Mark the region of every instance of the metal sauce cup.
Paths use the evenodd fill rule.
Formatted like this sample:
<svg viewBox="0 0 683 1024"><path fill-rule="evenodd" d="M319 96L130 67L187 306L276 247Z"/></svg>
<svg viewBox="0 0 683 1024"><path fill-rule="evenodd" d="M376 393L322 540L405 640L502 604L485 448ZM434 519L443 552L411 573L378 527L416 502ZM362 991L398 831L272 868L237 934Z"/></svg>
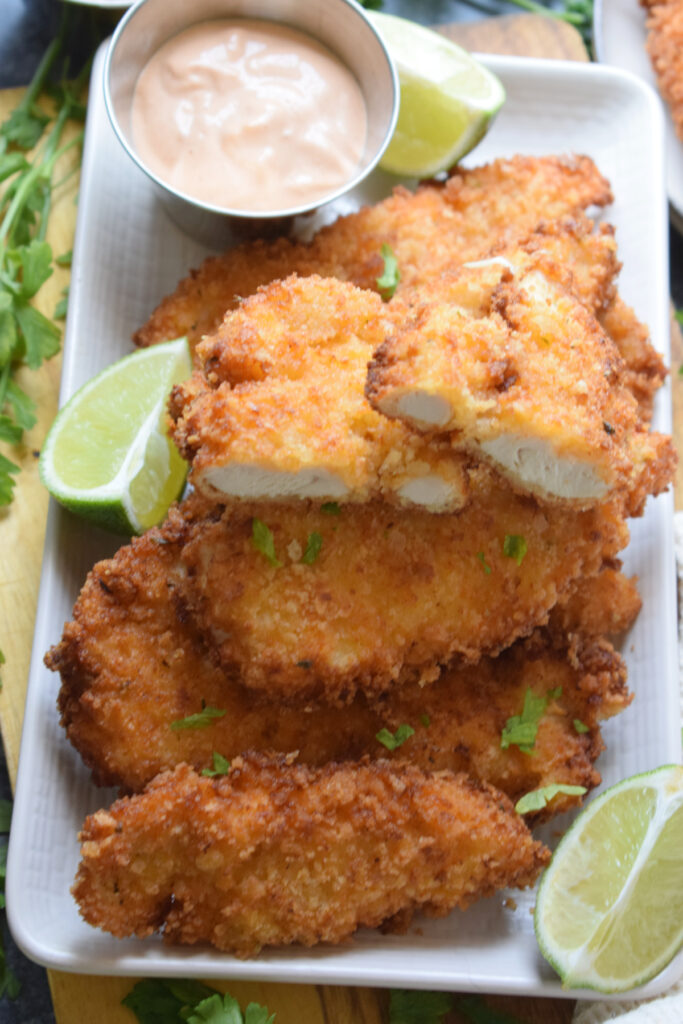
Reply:
<svg viewBox="0 0 683 1024"><path fill-rule="evenodd" d="M106 107L116 135L131 158L154 183L158 194L174 222L186 233L205 244L217 248L253 236L287 232L298 214L307 214L349 192L373 170L388 145L395 127L399 104L399 86L396 71L381 38L355 0L194 0L140 0L121 20L111 40L105 61L104 82ZM353 73L361 88L367 111L367 135L361 162L354 176L324 197L292 208L250 212L209 204L169 185L141 160L132 137L130 114L135 86L140 72L154 53L170 38L198 22L224 18L247 18L274 22L301 31L328 48Z"/></svg>

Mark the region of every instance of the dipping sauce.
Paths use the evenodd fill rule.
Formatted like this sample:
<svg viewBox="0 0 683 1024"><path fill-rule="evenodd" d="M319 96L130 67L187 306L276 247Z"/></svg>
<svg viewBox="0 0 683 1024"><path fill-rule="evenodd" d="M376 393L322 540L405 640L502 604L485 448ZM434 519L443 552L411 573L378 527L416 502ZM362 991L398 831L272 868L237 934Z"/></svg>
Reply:
<svg viewBox="0 0 683 1024"><path fill-rule="evenodd" d="M170 39L155 53L140 73L134 92L131 115L132 136L140 157L159 178L182 192L211 205L246 211L277 211L295 208L327 195L350 180L360 165L365 143L367 120L363 94L353 74L327 49L304 33L266 21L222 19L201 22Z"/></svg>

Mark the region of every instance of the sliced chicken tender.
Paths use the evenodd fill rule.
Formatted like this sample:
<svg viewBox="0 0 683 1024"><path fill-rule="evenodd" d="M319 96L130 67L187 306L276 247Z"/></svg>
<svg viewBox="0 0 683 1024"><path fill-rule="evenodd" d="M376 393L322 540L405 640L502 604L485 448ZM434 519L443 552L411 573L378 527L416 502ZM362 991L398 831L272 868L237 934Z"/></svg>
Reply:
<svg viewBox="0 0 683 1024"><path fill-rule="evenodd" d="M383 502L344 505L335 513L308 505L256 504L226 507L190 524L181 554L182 568L173 580L179 599L226 670L236 673L243 684L269 700L349 702L358 690L374 696L412 681L433 682L456 654L472 662L497 652L533 630L580 577L593 575L626 544L628 535L620 503L607 503L587 511L539 506L532 500L514 493L484 465L472 472L472 500L460 514L435 516L427 511L395 509Z"/></svg>
<svg viewBox="0 0 683 1024"><path fill-rule="evenodd" d="M636 400L623 382L623 364L617 350L593 316L564 285L562 270L543 254L510 261L502 257L466 265L436 287L423 291L409 318L380 346L369 367L366 393L374 407L386 415L441 438L447 433L456 451L466 451L491 461L515 486L547 500L559 500L582 506L603 500L618 487L626 489L635 475L634 459L642 460L645 434L634 440L640 419ZM478 308L473 300L479 290L482 299ZM491 275L499 279L493 288Z"/></svg>
<svg viewBox="0 0 683 1024"><path fill-rule="evenodd" d="M373 410L363 394L367 362L388 331L384 307L378 296L333 279L313 277L276 282L258 292L227 317L219 331L197 347L201 365L189 384L175 387L170 404L175 440L184 456L192 463L191 482L208 497L265 500L367 501L380 495L394 502L423 505L437 511L459 509L467 502L468 486L464 458L453 458L447 443L429 445L399 423L392 423Z"/></svg>
<svg viewBox="0 0 683 1024"><path fill-rule="evenodd" d="M231 760L247 750L298 753L298 762L317 766L331 761L386 758L405 760L423 769L462 771L505 792L514 801L531 790L555 783L593 788L601 779L593 764L603 748L599 724L629 704L623 660L602 637L566 636L565 618L573 630L580 628L575 615L589 609L589 626L622 626L623 613L615 619L609 611L611 599L624 609L621 588L633 593L624 577L608 568L583 585L559 627L554 610L552 631L540 629L494 658L484 658L475 666L452 664L431 686L406 685L372 705L360 694L347 706L296 707L259 700L217 665L186 616L178 616L171 578L178 571L183 527L174 535L172 529L152 530L92 569L60 643L50 650L45 662L62 677L58 706L67 735L101 785L117 785L130 792L140 791L158 774L185 761L199 771L212 768L214 751ZM501 748L501 732L507 720L521 712L527 688L540 697L555 694L539 724L533 755L524 754L516 747ZM383 728L394 732L406 724L415 731L400 747L390 753L376 736ZM203 705L221 712L203 728L177 728L178 723L199 712ZM534 820L561 812L580 801L580 797L560 795Z"/></svg>
<svg viewBox="0 0 683 1024"><path fill-rule="evenodd" d="M234 759L228 776L203 779L185 765L159 777L142 795L124 799L88 818L81 833L82 857L73 892L84 920L117 936L148 936L160 930L167 942L191 945L204 942L242 957L254 956L265 946L342 942L361 926L376 927L396 917L404 930L416 910L438 917L507 886L531 886L551 854L533 838L507 798L495 790L451 773L426 774L410 766L383 763L330 766L316 770L253 756Z"/></svg>

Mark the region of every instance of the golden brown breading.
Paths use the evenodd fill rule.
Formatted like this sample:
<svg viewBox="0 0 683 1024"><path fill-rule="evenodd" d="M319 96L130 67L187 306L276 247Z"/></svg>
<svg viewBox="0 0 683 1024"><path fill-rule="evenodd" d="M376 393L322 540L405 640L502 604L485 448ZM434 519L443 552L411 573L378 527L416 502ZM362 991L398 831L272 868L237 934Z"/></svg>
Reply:
<svg viewBox="0 0 683 1024"><path fill-rule="evenodd" d="M578 582L564 601L557 604L551 613L549 627L561 637L567 633L593 638L606 635L616 636L631 628L640 611L642 603L637 587L637 578L627 578L620 570L619 561L613 564L605 564L597 575Z"/></svg>
<svg viewBox="0 0 683 1024"><path fill-rule="evenodd" d="M266 286L227 316L217 333L206 337L196 349L201 367L189 382L174 387L170 403L174 438L183 456L192 462L191 483L207 497L293 501L306 499L366 501L380 496L398 503L420 504L439 511L463 508L469 494L464 459L453 456L448 443L428 444L401 424L393 423L371 408L364 395L367 362L389 329L380 297L333 278L293 277Z"/></svg>
<svg viewBox="0 0 683 1024"><path fill-rule="evenodd" d="M515 801L527 791L557 782L591 788L601 780L592 765L603 747L598 722L621 711L629 701L622 660L603 639L566 638L553 611L553 634L540 630L493 659L484 658L475 666L450 666L432 686L406 685L371 707L361 694L348 707L291 707L259 702L215 664L188 621L178 618L169 582L179 563L180 543L154 529L92 569L61 642L47 655L47 664L62 675L59 705L66 733L99 782L139 792L155 775L184 761L198 770L210 767L214 750L230 760L246 750L297 752L299 762L315 765L367 756L404 759L424 769L452 769L496 785ZM540 723L533 757L499 745L506 719L521 712L527 687L540 696L559 686L563 689ZM624 588L632 595L628 580L607 568L596 579L596 599L591 601L591 583L586 581L564 616L566 628L578 630L583 609L590 608L589 629L606 618L615 624L608 607L626 607L618 595ZM173 730L170 725L200 711L203 704L226 712L205 728ZM376 737L382 727L392 732L405 723L416 731L396 752L389 753ZM577 797L560 796L547 809L556 814L578 801ZM589 731L578 734L573 723L579 719Z"/></svg>
<svg viewBox="0 0 683 1024"><path fill-rule="evenodd" d="M650 342L648 328L639 321L634 312L617 294L598 315L599 322L616 346L624 362L624 376L625 382L638 402L640 414L644 423L651 421L654 397L666 377L667 372L663 359Z"/></svg>
<svg viewBox="0 0 683 1024"><path fill-rule="evenodd" d="M454 263L477 258L497 244L527 235L540 222L575 215L592 206L606 206L612 199L609 185L588 157L513 157L470 169L457 169L444 185L433 182L422 184L415 194L399 187L389 199L343 218L321 231L309 246L280 239L274 242L258 241L232 249L220 257L210 258L180 283L174 293L163 300L147 322L135 335L135 343L144 346L187 334L192 345L219 326L225 312L262 285L295 273L302 277L313 273L347 280L363 288L378 290L376 282L383 271L382 244L388 244L396 255L401 273L400 290L432 280Z"/></svg>
<svg viewBox="0 0 683 1024"><path fill-rule="evenodd" d="M337 516L303 503L298 507L244 503L189 522L182 554L183 570L176 579L177 594L225 668L267 698L300 701L314 698L346 704L357 690L376 695L410 681L430 682L439 677L441 667L457 654L475 662L484 654L494 654L545 621L549 611L580 577L593 575L626 544L628 534L619 504L607 503L587 512L538 506L532 499L517 496L484 466L472 470L473 499L461 514L436 516L424 511L394 509L382 502L343 506ZM257 519L271 532L277 566L254 544L253 533ZM300 561L313 536L320 541L320 551L311 565ZM527 551L503 553L507 537L522 537ZM170 516L171 530L179 518L194 515L187 502Z"/></svg>
<svg viewBox="0 0 683 1024"><path fill-rule="evenodd" d="M311 769L254 756L235 760L227 777L201 778L185 765L156 779L141 796L125 798L87 818L81 835L82 857L73 892L85 921L119 936L145 937L162 930L166 941L184 944L208 943L242 957L255 956L263 946L341 942L361 926L376 927L396 916L404 928L416 910L438 917L507 886L525 887L533 883L550 856L546 847L534 840L504 794L450 773L426 774L413 767L382 762Z"/></svg>
<svg viewBox="0 0 683 1024"><path fill-rule="evenodd" d="M515 486L545 499L586 507L618 488L627 492L641 465L634 467L634 453L641 459L648 435L642 431L634 451L633 436L640 421L636 400L624 383L622 361L617 350L591 313L566 287L572 283L561 267L542 251L529 256L513 250L506 256L465 265L421 290L408 318L394 321L394 329L377 350L368 369L366 395L376 410L436 439L449 439L455 450L491 461Z"/></svg>
<svg viewBox="0 0 683 1024"><path fill-rule="evenodd" d="M648 12L647 23L648 36L646 46L656 75L660 93L669 107L677 135L683 142L683 6L679 0L657 0L647 3Z"/></svg>

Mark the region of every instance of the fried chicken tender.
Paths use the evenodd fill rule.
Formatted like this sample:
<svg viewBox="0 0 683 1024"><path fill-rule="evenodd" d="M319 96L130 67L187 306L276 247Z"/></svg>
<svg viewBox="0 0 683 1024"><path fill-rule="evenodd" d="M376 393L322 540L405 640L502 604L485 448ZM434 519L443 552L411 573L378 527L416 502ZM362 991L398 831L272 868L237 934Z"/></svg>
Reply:
<svg viewBox="0 0 683 1024"><path fill-rule="evenodd" d="M475 666L451 665L432 686L407 685L372 705L360 694L346 707L292 707L260 702L214 663L189 621L177 615L170 581L179 565L181 543L153 529L92 569L61 642L48 653L45 662L63 678L59 698L62 726L99 783L137 792L163 771L185 761L199 771L211 767L214 750L230 760L247 750L297 753L299 762L315 765L361 757L403 759L424 769L463 771L506 792L514 801L532 789L558 782L592 788L601 780L593 765L603 747L598 723L622 710L630 702L622 660L602 637L587 639L588 631L621 631L635 616L640 605L632 584L614 569L606 568L593 580L583 582L565 610L553 610L550 629L537 631L494 659L484 658ZM560 686L561 691L540 721L533 757L499 744L506 719L521 712L527 687L540 697ZM172 729L170 725L198 712L203 705L224 711L204 729ZM382 728L394 731L406 723L416 732L391 754L376 738ZM580 801L579 797L557 796L540 817L558 813ZM581 721L588 731L578 734L573 721Z"/></svg>
<svg viewBox="0 0 683 1024"><path fill-rule="evenodd" d="M226 312L263 285L295 274L338 278L378 292L377 279L383 272L382 244L392 247L402 274L398 291L431 281L452 265L480 257L494 246L529 234L539 222L577 215L592 206L605 206L613 200L609 184L587 156L512 157L471 169L457 168L446 183L427 182L414 193L399 187L387 200L342 218L320 231L309 245L278 238L275 242L256 241L230 250L220 257L211 257L179 284L175 292L164 299L133 339L141 347L187 334L193 348L203 335L216 331Z"/></svg>
<svg viewBox="0 0 683 1024"><path fill-rule="evenodd" d="M623 373L625 382L638 402L641 419L644 424L649 423L652 417L654 397L666 378L667 370L661 355L656 351L650 342L648 328L639 321L633 309L625 303L619 295L615 296L597 316L601 326L613 341L619 351L624 363Z"/></svg>
<svg viewBox="0 0 683 1024"><path fill-rule="evenodd" d="M683 7L679 0L656 0L644 4L648 10L647 24L648 36L646 46L657 80L660 93L669 107L677 135L683 142Z"/></svg>
<svg viewBox="0 0 683 1024"><path fill-rule="evenodd" d="M517 488L542 498L586 507L618 489L629 492L645 462L656 457L661 438L651 444L647 431L641 427L637 401L626 384L620 354L588 309L571 292L573 277L541 250L530 256L522 251L466 265L421 290L408 318L395 321L395 329L379 347L369 365L365 394L379 412L438 440L449 439L455 451L490 460Z"/></svg>
<svg viewBox="0 0 683 1024"><path fill-rule="evenodd" d="M174 387L169 406L174 425L172 434L183 456L192 462L191 483L210 498L294 500L303 498L364 501L380 496L398 503L419 504L440 511L462 508L468 498L468 481L464 460L453 456L448 443L429 444L399 423L393 423L372 409L363 394L367 363L389 330L383 304L377 295L337 280L292 277L265 287L228 315L218 332L205 338L196 349L202 367L188 383Z"/></svg>
<svg viewBox="0 0 683 1024"><path fill-rule="evenodd" d="M606 503L588 512L545 507L511 492L493 472L482 466L472 472L474 498L461 514L436 516L424 511L394 509L384 503L344 506L336 516L323 507L247 504L195 514L196 505L186 502L171 514L165 530L177 531L185 521L186 540L181 553L182 569L174 579L177 597L227 671L236 673L243 684L272 700L348 702L359 689L372 696L412 681L431 682L440 676L441 667L457 655L473 662L485 654L495 654L545 621L550 610L580 577L593 575L626 544L628 534L619 503ZM518 558L505 555L506 537L522 538L527 552ZM253 536L272 538L271 558ZM314 538L317 555L311 562L301 560Z"/></svg>
<svg viewBox="0 0 683 1024"><path fill-rule="evenodd" d="M551 857L548 850L531 836L505 795L448 771L428 775L411 766L384 763L327 766L318 770L251 755L233 760L229 775L215 779L201 778L186 765L157 778L142 795L123 799L89 817L80 835L82 859L72 892L86 921L115 935L145 937L161 930L167 942L186 944L208 943L243 958L256 955L263 946L343 942L359 927L399 924L404 930L415 911L442 917L455 907L464 908L506 886L528 887Z"/></svg>

